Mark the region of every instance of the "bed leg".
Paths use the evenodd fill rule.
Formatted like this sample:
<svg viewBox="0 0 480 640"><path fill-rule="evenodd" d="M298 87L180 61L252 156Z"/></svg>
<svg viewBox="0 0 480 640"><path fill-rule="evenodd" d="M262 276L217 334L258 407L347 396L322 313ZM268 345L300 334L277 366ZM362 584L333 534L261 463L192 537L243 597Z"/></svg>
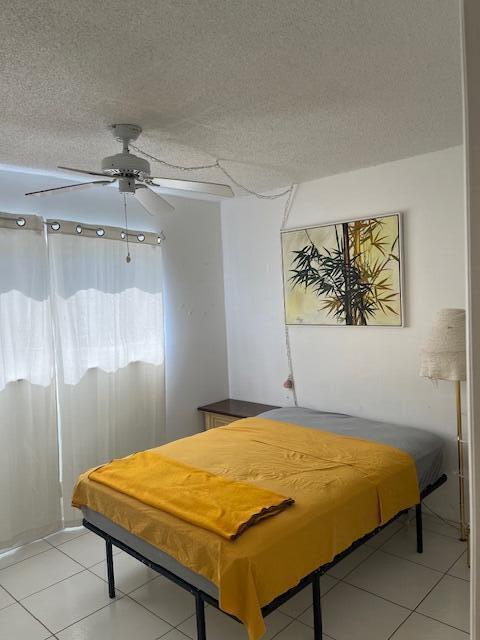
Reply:
<svg viewBox="0 0 480 640"><path fill-rule="evenodd" d="M113 599L116 595L115 588L114 572L113 559L113 553L111 540L106 539L106 553L107 571L108 581L109 597Z"/></svg>
<svg viewBox="0 0 480 640"><path fill-rule="evenodd" d="M314 631L314 640L322 640L322 621L321 602L320 579L320 573L314 573L312 581L313 603Z"/></svg>
<svg viewBox="0 0 480 640"><path fill-rule="evenodd" d="M206 640L205 610L204 603L201 593L197 591L195 594L196 616L197 634L197 640Z"/></svg>
<svg viewBox="0 0 480 640"><path fill-rule="evenodd" d="M416 505L416 526L417 548L417 553L423 553L423 536L422 513L422 507L421 503Z"/></svg>

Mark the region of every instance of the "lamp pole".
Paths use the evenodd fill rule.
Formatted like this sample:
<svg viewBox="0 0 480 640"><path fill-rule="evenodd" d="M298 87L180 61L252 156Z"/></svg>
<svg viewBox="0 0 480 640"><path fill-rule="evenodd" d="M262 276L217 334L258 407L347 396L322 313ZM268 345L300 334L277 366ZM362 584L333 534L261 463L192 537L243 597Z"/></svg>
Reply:
<svg viewBox="0 0 480 640"><path fill-rule="evenodd" d="M468 528L466 520L465 507L465 480L464 457L464 448L462 422L461 405L461 380L455 381L456 391L456 403L457 425L457 445L458 467L459 491L459 504L460 526L460 540L466 541L468 537Z"/></svg>

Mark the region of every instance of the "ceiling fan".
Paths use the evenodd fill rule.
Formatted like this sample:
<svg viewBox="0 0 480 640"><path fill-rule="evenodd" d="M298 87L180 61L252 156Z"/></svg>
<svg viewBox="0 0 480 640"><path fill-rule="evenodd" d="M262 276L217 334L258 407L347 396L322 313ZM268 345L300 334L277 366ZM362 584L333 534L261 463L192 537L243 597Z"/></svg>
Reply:
<svg viewBox="0 0 480 640"><path fill-rule="evenodd" d="M110 127L115 138L123 144L122 152L102 159L101 172L84 170L61 166L57 168L83 175L94 176L102 179L26 193L25 196L35 196L52 195L64 192L94 187L106 186L117 182L120 193L131 193L144 209L151 214L160 214L175 209L172 205L154 191L155 187L165 188L182 191L202 193L225 197L232 197L234 193L229 185L215 183L156 177L150 175L150 166L148 161L129 152L129 142L136 140L142 131L140 126L132 124L114 124Z"/></svg>

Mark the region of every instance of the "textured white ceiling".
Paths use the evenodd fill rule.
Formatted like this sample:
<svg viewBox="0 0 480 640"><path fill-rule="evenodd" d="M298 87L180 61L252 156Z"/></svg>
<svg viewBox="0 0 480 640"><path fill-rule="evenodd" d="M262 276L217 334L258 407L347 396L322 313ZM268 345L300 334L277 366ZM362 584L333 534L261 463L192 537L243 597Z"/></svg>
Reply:
<svg viewBox="0 0 480 640"><path fill-rule="evenodd" d="M105 127L112 122L138 122L145 130L137 145L178 165L202 163L214 157L226 158L230 172L253 188L266 189L460 144L462 139L460 53L458 3L453 0L140 0L34 0L27 2L0 0L1 21L0 162L49 169L61 163L96 170L102 157L120 150ZM178 172L151 166L156 175L176 176ZM195 177L219 179L215 171L196 172Z"/></svg>

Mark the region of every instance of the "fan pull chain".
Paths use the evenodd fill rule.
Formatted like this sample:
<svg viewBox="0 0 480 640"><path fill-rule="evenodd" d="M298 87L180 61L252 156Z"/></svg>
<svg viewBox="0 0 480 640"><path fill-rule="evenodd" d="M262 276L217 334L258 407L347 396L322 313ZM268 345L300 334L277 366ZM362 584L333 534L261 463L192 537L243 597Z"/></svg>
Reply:
<svg viewBox="0 0 480 640"><path fill-rule="evenodd" d="M129 263L131 262L131 257L129 249L129 236L128 223L127 210L126 193L123 193L124 212L126 237L127 251L126 262Z"/></svg>

